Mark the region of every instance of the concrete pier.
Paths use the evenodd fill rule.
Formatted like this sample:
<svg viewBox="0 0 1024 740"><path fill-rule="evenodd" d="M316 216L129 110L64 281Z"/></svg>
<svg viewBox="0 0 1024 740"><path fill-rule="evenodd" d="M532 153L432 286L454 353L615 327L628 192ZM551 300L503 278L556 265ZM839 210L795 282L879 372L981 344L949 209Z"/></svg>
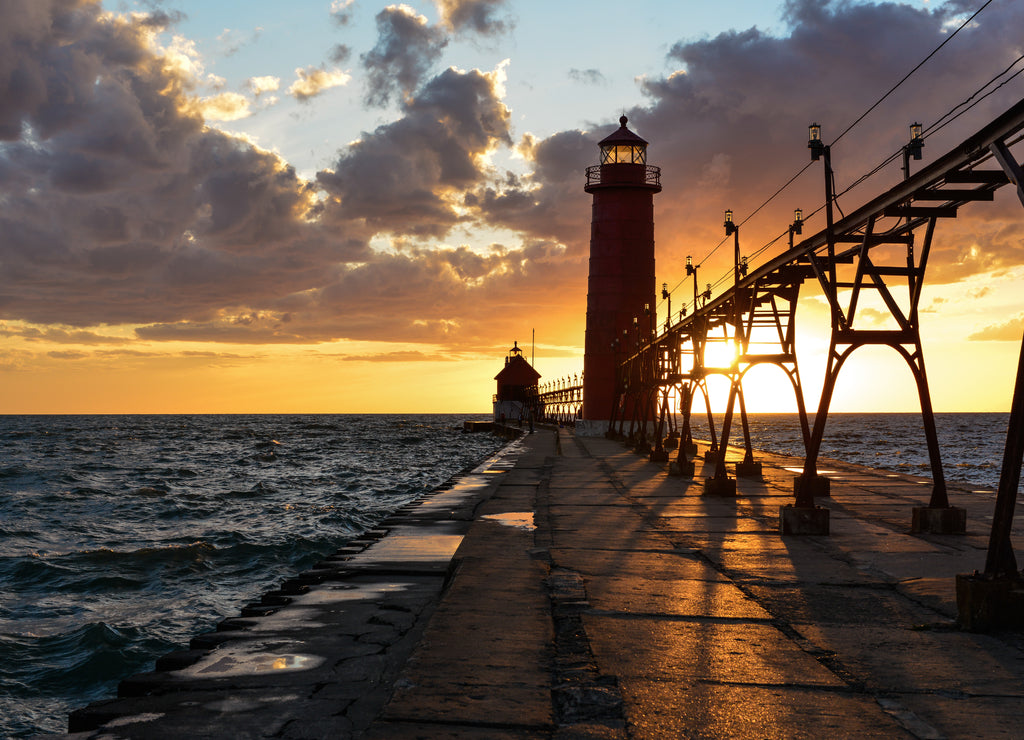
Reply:
<svg viewBox="0 0 1024 740"><path fill-rule="evenodd" d="M156 671L125 680L119 697L74 712L69 729L81 738L445 738L480 739L543 738L882 737L1018 737L1024 708L1024 641L1018 633L973 634L957 628L956 576L983 567L994 494L951 489L951 502L967 509L966 535L911 534L912 508L928 504L930 481L824 460L818 466L830 483L828 536L784 536L779 533L778 508L792 501L792 479L801 461L761 453L762 478L739 478L735 497L703 496L703 456L692 480L675 476L613 441L540 427L453 487L398 513L365 538L289 581L181 652L162 658Z"/></svg>

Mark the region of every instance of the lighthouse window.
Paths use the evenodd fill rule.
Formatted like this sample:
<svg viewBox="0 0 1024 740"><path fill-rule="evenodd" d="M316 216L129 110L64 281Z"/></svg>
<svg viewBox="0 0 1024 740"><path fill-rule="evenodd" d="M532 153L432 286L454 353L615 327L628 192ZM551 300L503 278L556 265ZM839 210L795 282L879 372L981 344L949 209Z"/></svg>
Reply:
<svg viewBox="0 0 1024 740"><path fill-rule="evenodd" d="M610 145L602 148L601 157L601 164L620 163L645 163L646 153L645 147L636 145Z"/></svg>

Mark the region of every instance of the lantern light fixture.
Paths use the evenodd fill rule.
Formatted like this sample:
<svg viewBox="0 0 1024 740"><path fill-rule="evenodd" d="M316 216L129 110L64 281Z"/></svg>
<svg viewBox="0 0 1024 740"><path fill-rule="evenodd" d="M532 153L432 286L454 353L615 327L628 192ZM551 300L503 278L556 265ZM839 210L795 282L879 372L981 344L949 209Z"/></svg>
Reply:
<svg viewBox="0 0 1024 740"><path fill-rule="evenodd" d="M737 230L737 226L733 219L733 211L730 209L725 211L725 218L724 223L725 231L727 236L734 234Z"/></svg>
<svg viewBox="0 0 1024 740"><path fill-rule="evenodd" d="M811 155L812 161L817 161L825 149L825 145L821 138L821 126L817 123L813 123L809 125L809 136L808 147L811 151Z"/></svg>
<svg viewBox="0 0 1024 740"><path fill-rule="evenodd" d="M914 122L910 127L910 131L911 137L908 146L908 153L916 160L922 159L922 151L924 143L922 133L922 124Z"/></svg>

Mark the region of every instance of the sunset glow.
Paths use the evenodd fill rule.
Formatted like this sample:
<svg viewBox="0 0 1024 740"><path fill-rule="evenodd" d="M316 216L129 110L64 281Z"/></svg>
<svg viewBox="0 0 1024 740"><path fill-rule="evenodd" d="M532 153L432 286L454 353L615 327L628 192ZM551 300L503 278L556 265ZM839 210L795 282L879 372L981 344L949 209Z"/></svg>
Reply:
<svg viewBox="0 0 1024 740"><path fill-rule="evenodd" d="M948 125L931 127L1020 57L1024 5L995 2L848 134L843 132L962 23L961 3L915 0L898 3L733 0L705 11L706 3L634 2L629 34L610 21L623 7L606 1L538 6L506 0L437 0L418 4L138 1L8 0L0 41L0 413L487 412L504 355L516 340L546 382L582 371L591 199L583 190L586 166L599 163L598 143L623 115L648 143L647 162L661 168L663 189L655 201L657 283L670 286L674 314L692 304L693 284L683 268L688 254L716 296L732 282L732 237L723 243L722 212L733 211L743 252L755 266L783 251L794 208L803 208L806 235L824 228L822 168L810 166L774 199L765 201L808 163L807 125L816 120L830 143L840 193L906 143L909 123L924 123L923 167L1023 97L1024 76L1013 78ZM991 203L973 203L937 228L921 306L926 369L937 411L1007 411L1024 324L1024 207L1010 186ZM916 411L920 407L910 371L898 354L875 348L856 351L839 378L833 411ZM799 303L797 348L807 407L817 404L828 346L829 314L819 288L808 282ZM765 366L747 373L747 410L795 411L792 388L781 370ZM846 213L903 178L896 161L838 199ZM885 306L866 300L857 320L884 327ZM710 345L707 365L729 364L731 349ZM713 381L715 408L724 409L725 389Z"/></svg>

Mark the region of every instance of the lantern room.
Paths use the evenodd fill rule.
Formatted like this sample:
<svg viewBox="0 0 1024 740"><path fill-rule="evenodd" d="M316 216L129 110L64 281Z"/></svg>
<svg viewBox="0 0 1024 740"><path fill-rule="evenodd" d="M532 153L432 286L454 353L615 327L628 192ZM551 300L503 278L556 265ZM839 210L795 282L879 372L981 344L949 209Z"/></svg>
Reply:
<svg viewBox="0 0 1024 740"><path fill-rule="evenodd" d="M627 128L626 124L628 120L625 115L619 118L620 128L600 142L600 164L616 164L621 163L646 164L646 150L648 142Z"/></svg>
<svg viewBox="0 0 1024 740"><path fill-rule="evenodd" d="M585 189L589 194L604 188L612 188L631 185L646 188L656 192L660 191L660 168L647 165L647 148L648 142L626 127L628 120L625 115L619 118L620 128L599 142L600 154L599 164L587 168L587 181Z"/></svg>

